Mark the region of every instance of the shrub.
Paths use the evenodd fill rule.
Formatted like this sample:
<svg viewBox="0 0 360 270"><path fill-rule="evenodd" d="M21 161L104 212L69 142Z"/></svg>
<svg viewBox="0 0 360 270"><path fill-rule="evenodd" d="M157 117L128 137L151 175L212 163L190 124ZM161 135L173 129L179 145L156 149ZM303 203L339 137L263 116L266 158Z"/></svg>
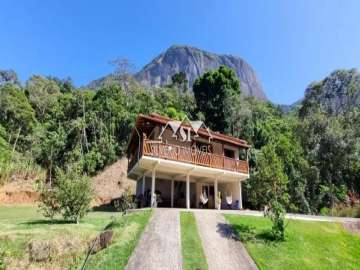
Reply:
<svg viewBox="0 0 360 270"><path fill-rule="evenodd" d="M355 212L355 216L356 218L360 218L360 205L358 205L356 211Z"/></svg>
<svg viewBox="0 0 360 270"><path fill-rule="evenodd" d="M334 216L345 217L360 217L360 205L348 206L340 204L335 207Z"/></svg>
<svg viewBox="0 0 360 270"><path fill-rule="evenodd" d="M273 224L271 232L274 240L281 240L281 241L285 239L285 216L286 212L284 206L276 200L272 200L269 205L269 209L265 212L265 216L269 217Z"/></svg>
<svg viewBox="0 0 360 270"><path fill-rule="evenodd" d="M337 204L336 206L331 209L326 207L321 208L320 213L322 215L328 216L347 217L355 217L359 218L360 216L360 205L349 206L344 204Z"/></svg>
<svg viewBox="0 0 360 270"><path fill-rule="evenodd" d="M40 194L40 202L39 206L40 210L44 216L51 219L55 218L53 217L60 212L60 206L58 202L57 195L55 189L43 184L43 182L38 182L38 190Z"/></svg>
<svg viewBox="0 0 360 270"><path fill-rule="evenodd" d="M345 217L350 217L355 216L355 208L349 207L344 206L346 207L344 207L340 206L336 208L335 207L334 216Z"/></svg>
<svg viewBox="0 0 360 270"><path fill-rule="evenodd" d="M93 196L93 192L90 178L83 174L81 174L79 169L72 167L65 171L57 169L55 185L53 187L43 184L39 184L40 194L40 200L41 202L39 206L42 212L45 217L53 218L57 214L61 214L64 219L67 220L78 223L80 219L84 217L84 216L90 208L90 204Z"/></svg>
<svg viewBox="0 0 360 270"><path fill-rule="evenodd" d="M131 209L132 209L136 207L136 203L134 202L134 198L129 187L127 187L124 191L120 198L114 201L114 206L118 211L123 212L124 216L130 208Z"/></svg>
<svg viewBox="0 0 360 270"><path fill-rule="evenodd" d="M320 210L320 215L325 216L329 216L330 214L330 209L327 207L322 207Z"/></svg>

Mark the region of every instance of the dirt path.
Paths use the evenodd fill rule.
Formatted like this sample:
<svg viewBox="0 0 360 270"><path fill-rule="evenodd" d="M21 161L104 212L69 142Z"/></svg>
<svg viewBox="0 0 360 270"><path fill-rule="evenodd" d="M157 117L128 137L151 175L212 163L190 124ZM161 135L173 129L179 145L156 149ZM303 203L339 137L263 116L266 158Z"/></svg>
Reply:
<svg viewBox="0 0 360 270"><path fill-rule="evenodd" d="M203 246L207 259L209 270L219 270L217 269L225 270L258 269L251 257L250 257L242 243L236 239L230 226L221 214L214 211L194 211L198 228L202 241Z"/></svg>
<svg viewBox="0 0 360 270"><path fill-rule="evenodd" d="M175 209L155 209L155 212L150 222L145 230L126 267L127 270L166 270L182 270L181 242L180 239L180 229L179 210Z"/></svg>

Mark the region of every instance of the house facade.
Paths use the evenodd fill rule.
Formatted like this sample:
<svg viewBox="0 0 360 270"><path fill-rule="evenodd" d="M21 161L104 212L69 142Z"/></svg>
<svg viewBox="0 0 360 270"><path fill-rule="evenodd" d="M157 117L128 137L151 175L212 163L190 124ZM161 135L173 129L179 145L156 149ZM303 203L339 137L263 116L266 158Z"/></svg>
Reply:
<svg viewBox="0 0 360 270"><path fill-rule="evenodd" d="M132 131L128 145L128 177L137 181L136 194L141 199L143 207L163 207L198 208L220 208L242 209L242 182L249 178L248 153L249 146L246 141L209 130L201 121L192 122L187 119L183 121L178 121L156 114L139 115L136 120L135 126Z"/></svg>

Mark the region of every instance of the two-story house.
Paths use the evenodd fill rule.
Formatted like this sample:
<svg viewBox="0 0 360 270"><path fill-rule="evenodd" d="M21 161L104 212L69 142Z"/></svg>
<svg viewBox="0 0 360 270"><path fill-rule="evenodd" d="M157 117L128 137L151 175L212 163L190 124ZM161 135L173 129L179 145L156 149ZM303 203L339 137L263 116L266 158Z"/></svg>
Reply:
<svg viewBox="0 0 360 270"><path fill-rule="evenodd" d="M128 177L137 181L136 195L142 197L149 197L148 206L178 207L195 208L200 207L210 208L227 207L242 209L242 195L241 182L249 178L248 153L249 146L246 141L209 130L202 122L178 121L156 114L139 115L131 134L128 146Z"/></svg>

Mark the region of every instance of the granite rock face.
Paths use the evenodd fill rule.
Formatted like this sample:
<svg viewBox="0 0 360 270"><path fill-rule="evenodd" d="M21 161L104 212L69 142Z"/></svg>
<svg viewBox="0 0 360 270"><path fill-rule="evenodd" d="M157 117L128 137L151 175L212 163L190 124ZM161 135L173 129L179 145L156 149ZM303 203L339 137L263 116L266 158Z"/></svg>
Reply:
<svg viewBox="0 0 360 270"><path fill-rule="evenodd" d="M190 46L173 46L154 59L135 75L136 80L141 84L145 86L160 86L168 84L171 82L171 76L179 72L185 72L189 81L189 88L191 89L195 79L207 71L215 69L222 65L228 66L235 71L241 82L241 89L245 95L257 97L262 100L268 100L257 77L254 70L249 64L239 57L228 55L221 55L204 51Z"/></svg>
<svg viewBox="0 0 360 270"><path fill-rule="evenodd" d="M360 109L360 73L355 69L342 69L340 70L336 70L322 80L309 85L305 92L304 102L308 104L316 104L320 105L321 109L329 115L340 115L355 108Z"/></svg>

